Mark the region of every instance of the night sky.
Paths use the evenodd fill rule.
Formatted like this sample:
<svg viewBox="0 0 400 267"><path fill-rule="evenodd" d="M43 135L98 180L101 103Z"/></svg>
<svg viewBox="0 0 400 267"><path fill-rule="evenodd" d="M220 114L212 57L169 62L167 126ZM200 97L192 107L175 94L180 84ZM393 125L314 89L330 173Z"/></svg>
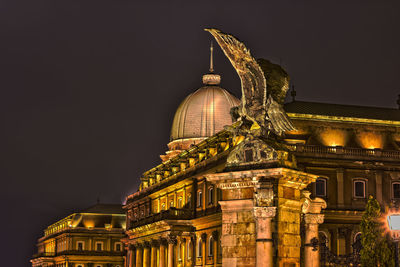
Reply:
<svg viewBox="0 0 400 267"><path fill-rule="evenodd" d="M298 100L389 107L396 108L397 96L400 92L399 72L400 68L400 1L272 1L197 1L159 1L98 0L94 1L38 0L0 0L0 105L1 139L0 154L1 252L2 266L28 266L31 255L36 252L35 244L45 227L72 212L95 204L98 197L102 203L122 203L126 195L137 190L141 173L159 163L159 155L166 151L174 112L184 97L201 86L201 75L208 71L210 35L202 30L206 27L215 27L233 34L246 43L256 58L263 57L282 64L288 71L296 87ZM219 48L215 51L215 69L222 77L222 86L240 98L240 80Z"/></svg>

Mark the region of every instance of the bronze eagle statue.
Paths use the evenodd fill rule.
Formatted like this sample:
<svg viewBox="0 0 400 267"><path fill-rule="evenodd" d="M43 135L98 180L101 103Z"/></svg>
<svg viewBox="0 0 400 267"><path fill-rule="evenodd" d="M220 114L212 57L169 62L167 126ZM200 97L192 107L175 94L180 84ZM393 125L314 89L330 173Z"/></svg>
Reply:
<svg viewBox="0 0 400 267"><path fill-rule="evenodd" d="M264 71L260 65L274 65L266 60L261 60L260 64L254 59L245 45L232 35L224 33L217 29L204 29L212 34L226 56L230 61L240 78L242 94L241 103L237 110L238 115L242 121L246 120L252 122L252 128L261 128L262 132L270 133L271 131L280 137L285 132L295 130L293 125L283 109L282 105L288 89L288 83L287 74L283 82L278 86L271 86L268 90L267 95L267 82Z"/></svg>

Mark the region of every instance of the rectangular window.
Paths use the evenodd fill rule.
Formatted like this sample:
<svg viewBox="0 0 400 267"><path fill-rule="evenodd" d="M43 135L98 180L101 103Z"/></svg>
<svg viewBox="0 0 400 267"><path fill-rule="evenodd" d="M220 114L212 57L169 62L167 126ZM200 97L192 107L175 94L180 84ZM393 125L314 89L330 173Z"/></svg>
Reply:
<svg viewBox="0 0 400 267"><path fill-rule="evenodd" d="M78 241L77 244L77 250L79 251L83 251L84 249L84 242L82 241Z"/></svg>
<svg viewBox="0 0 400 267"><path fill-rule="evenodd" d="M393 198L397 198L396 199L400 198L400 182L395 182L397 183L393 183L392 186L393 194Z"/></svg>
<svg viewBox="0 0 400 267"><path fill-rule="evenodd" d="M197 207L202 207L202 191L198 191L197 198Z"/></svg>
<svg viewBox="0 0 400 267"><path fill-rule="evenodd" d="M354 197L357 198L365 198L366 188L366 182L362 180L356 180L353 182L354 190Z"/></svg>
<svg viewBox="0 0 400 267"><path fill-rule="evenodd" d="M326 197L326 179L322 178L318 178L315 185L315 195L318 197Z"/></svg>
<svg viewBox="0 0 400 267"><path fill-rule="evenodd" d="M96 251L102 251L103 249L103 242L96 242L95 246L96 244Z"/></svg>
<svg viewBox="0 0 400 267"><path fill-rule="evenodd" d="M115 251L121 251L121 243L115 243Z"/></svg>

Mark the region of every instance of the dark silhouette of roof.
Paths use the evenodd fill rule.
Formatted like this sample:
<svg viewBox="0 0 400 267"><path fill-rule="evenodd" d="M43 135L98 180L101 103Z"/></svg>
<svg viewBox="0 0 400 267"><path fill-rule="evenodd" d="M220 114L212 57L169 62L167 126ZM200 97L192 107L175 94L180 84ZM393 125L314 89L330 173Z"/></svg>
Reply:
<svg viewBox="0 0 400 267"><path fill-rule="evenodd" d="M92 213L111 214L125 214L124 210L122 209L122 205L120 204L101 204L99 203L95 205L81 211L81 213Z"/></svg>
<svg viewBox="0 0 400 267"><path fill-rule="evenodd" d="M302 114L323 115L329 116L348 117L357 118L374 119L381 120L400 121L400 110L392 108L372 107L362 106L348 105L321 103L312 102L296 101L284 104L284 108L287 113L298 113Z"/></svg>

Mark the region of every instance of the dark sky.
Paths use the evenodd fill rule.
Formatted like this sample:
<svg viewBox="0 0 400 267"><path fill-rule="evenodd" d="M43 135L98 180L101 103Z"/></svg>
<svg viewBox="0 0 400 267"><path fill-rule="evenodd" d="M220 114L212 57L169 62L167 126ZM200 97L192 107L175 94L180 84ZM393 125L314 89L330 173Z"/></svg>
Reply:
<svg viewBox="0 0 400 267"><path fill-rule="evenodd" d="M201 86L201 76L208 68L210 35L202 30L206 27L216 27L233 34L245 42L256 58L263 57L282 64L288 70L296 87L299 100L394 107L400 88L399 76L400 64L400 1L222 1L144 1L112 0L78 1L68 0L0 0L0 107L1 137L0 156L1 250L2 266L29 266L29 258L35 251L35 243L45 227L73 211L95 204L98 196L102 202L121 202L126 195L136 190L141 173L159 163L159 155L165 151L174 112L184 97ZM240 97L240 83L233 69L220 50L216 49L215 70L222 75L222 86Z"/></svg>

